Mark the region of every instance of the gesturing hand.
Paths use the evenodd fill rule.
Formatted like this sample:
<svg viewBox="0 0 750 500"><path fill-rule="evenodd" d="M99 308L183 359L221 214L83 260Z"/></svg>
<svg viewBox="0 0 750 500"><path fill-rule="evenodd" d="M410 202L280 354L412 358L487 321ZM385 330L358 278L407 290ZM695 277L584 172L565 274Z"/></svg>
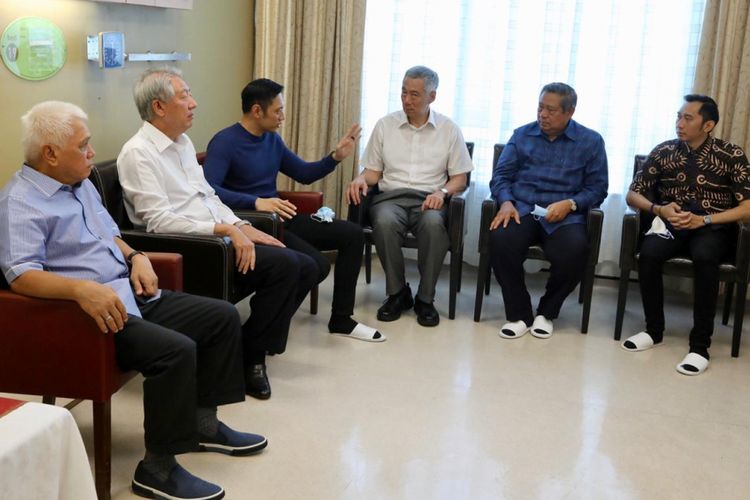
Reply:
<svg viewBox="0 0 750 500"><path fill-rule="evenodd" d="M341 138L336 146L333 155L333 159L340 162L353 153L356 143L360 136L362 128L355 122Z"/></svg>

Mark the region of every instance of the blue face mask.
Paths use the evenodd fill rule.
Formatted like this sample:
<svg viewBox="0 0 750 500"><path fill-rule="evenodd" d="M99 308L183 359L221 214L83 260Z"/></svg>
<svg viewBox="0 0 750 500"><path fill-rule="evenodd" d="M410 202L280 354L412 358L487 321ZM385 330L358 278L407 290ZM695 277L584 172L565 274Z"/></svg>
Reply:
<svg viewBox="0 0 750 500"><path fill-rule="evenodd" d="M541 218L547 217L546 216L548 212L546 208L540 206L535 204L534 209L530 213L536 217Z"/></svg>
<svg viewBox="0 0 750 500"><path fill-rule="evenodd" d="M335 216L335 212L329 207L323 206L315 213L309 216L314 220L321 223L325 222L328 223L332 223Z"/></svg>

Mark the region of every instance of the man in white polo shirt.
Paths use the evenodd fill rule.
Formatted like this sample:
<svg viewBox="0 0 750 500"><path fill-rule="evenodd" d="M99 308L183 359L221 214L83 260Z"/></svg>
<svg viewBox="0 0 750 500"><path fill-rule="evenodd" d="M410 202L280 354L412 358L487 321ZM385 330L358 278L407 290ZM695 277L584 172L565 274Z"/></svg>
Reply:
<svg viewBox="0 0 750 500"><path fill-rule="evenodd" d="M425 66L415 66L406 71L401 88L402 110L387 115L378 121L371 135L362 161L363 171L350 185L347 195L350 203L359 204L369 186L378 185L380 191L372 201L371 214L376 249L386 275L386 290L388 297L378 311L377 318L381 321L393 321L399 318L402 311L414 307L419 325L434 326L439 323L439 316L433 304L436 284L444 258L449 247L449 239L445 222L447 215L446 198L465 189L467 181L467 174L473 167L461 130L451 119L430 109L430 104L435 100L438 83L438 74ZM416 297L412 298L412 292L405 280L402 244L406 231L412 231L418 240L418 263L420 282Z"/></svg>

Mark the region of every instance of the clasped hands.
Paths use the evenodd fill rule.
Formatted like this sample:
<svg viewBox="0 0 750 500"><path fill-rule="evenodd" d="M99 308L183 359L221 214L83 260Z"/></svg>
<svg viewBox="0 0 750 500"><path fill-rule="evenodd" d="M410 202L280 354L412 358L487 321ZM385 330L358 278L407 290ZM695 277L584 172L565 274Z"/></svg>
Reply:
<svg viewBox="0 0 750 500"><path fill-rule="evenodd" d="M695 229L704 226L705 224L702 216L697 215L689 211L685 211L675 202L670 202L669 204L660 206L655 210L657 215L663 219L667 220L674 228L679 230L690 229Z"/></svg>

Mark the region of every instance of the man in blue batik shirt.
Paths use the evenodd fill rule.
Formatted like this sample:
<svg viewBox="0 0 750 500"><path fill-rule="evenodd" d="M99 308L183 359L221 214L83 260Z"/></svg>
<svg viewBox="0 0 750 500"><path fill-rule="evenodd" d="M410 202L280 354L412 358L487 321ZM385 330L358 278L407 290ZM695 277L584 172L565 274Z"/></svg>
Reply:
<svg viewBox="0 0 750 500"><path fill-rule="evenodd" d="M589 208L598 206L606 198L608 185L608 169L604 142L600 134L581 125L572 119L577 102L577 94L573 88L563 83L551 83L544 86L540 94L536 120L515 130L494 168L489 188L500 209L490 225L490 257L492 268L501 287L506 311L506 321L498 334L504 338L519 338L529 330L536 338L549 338L553 331L552 320L556 319L565 299L581 280L588 255L586 228L586 214ZM525 285L523 265L529 246L540 243L551 265L549 280L534 317L530 297Z"/></svg>

